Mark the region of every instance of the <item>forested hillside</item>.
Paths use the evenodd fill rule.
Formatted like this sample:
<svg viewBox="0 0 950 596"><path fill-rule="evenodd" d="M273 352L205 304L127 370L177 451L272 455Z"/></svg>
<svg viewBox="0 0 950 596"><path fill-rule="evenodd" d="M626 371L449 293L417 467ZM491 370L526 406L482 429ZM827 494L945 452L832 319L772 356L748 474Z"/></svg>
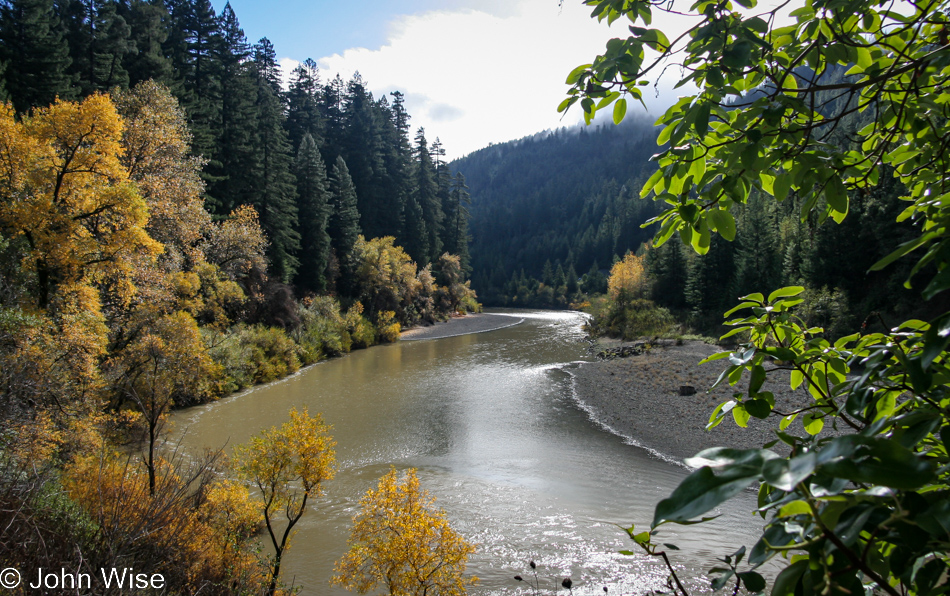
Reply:
<svg viewBox="0 0 950 596"><path fill-rule="evenodd" d="M656 150L654 127L644 119L613 127L563 129L485 148L452 162L449 167L464 172L472 199L471 214L473 286L487 304L565 307L577 290L576 279L591 270L609 269L615 255L636 249L651 236L639 226L658 211L652 203L639 200L638 190L654 170L648 159ZM587 289L605 291L604 278Z"/></svg>
<svg viewBox="0 0 950 596"><path fill-rule="evenodd" d="M660 212L660 204L640 198L640 189L657 168L649 158L662 149L656 145L657 130L643 118L621 125L559 130L485 148L449 164L465 173L472 199L472 284L486 304L515 306L566 307L584 296L607 292L606 271L629 250L643 257L644 273L649 279L640 296L670 310L682 326L714 333L735 298L757 291L768 292L787 284L806 286L804 312L808 320L834 334L865 322L888 325L896 316L915 312L919 302L902 284L910 270L893 268L885 272L869 272L871 266L915 234L912 224L898 221L900 187L889 178L871 191L850 196L850 217L840 224L812 215L801 221L805 199L794 196L783 202L768 202L754 192L746 205L735 207L737 233L734 242L716 236L704 258L672 241L655 250L648 244L656 230L640 226ZM862 123L851 118L837 134L837 142L847 143L847 135ZM841 82L843 67L825 75L830 83Z"/></svg>

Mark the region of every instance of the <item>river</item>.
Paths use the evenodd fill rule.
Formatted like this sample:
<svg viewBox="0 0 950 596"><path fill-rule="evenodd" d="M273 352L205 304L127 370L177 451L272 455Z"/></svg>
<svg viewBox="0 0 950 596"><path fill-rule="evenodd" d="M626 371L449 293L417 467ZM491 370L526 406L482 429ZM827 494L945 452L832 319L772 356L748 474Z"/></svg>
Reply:
<svg viewBox="0 0 950 596"><path fill-rule="evenodd" d="M512 579L517 573L529 578L528 560L536 560L542 588L551 592L564 576L573 578L575 594L602 594L605 585L611 594L639 594L651 589L664 589L666 574L660 562L641 555L625 556L616 551L636 548L616 525L634 522L646 530L655 505L685 477L687 470L652 455L599 427L576 402L568 368L591 357L586 352L581 315L569 312L504 311L504 315L525 319L521 324L485 333L380 346L314 365L291 377L210 404L175 412L173 426L187 450L241 444L263 429L283 423L293 407L322 413L337 443L338 474L325 485L326 495L313 501L285 558L281 579L303 587L302 594L349 594L328 584L335 562L345 550L351 521L360 496L393 466L400 470L417 467L421 483L448 514L454 528L479 547L467 570L481 579L473 594L517 593L526 587ZM671 554L684 577L697 589L707 584L700 574L713 565L713 557L731 553L740 543L749 545L760 526L749 515L756 501L751 493L733 500L712 525L672 528L661 536L663 542L675 542L682 550Z"/></svg>

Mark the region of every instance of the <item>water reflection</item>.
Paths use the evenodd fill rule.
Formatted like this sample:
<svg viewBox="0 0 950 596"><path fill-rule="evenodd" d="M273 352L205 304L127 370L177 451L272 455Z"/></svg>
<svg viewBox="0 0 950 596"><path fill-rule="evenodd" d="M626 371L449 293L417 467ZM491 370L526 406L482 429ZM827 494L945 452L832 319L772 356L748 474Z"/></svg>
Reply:
<svg viewBox="0 0 950 596"><path fill-rule="evenodd" d="M282 423L293 406L323 413L338 443L339 473L299 525L300 530L285 561L286 579L304 586L303 594L345 594L327 584L335 560L344 552L351 519L360 496L394 465L399 469L418 467L421 482L447 511L454 527L480 546L470 563L470 570L483 580L474 593L516 593L520 587L511 576L525 572L529 558L541 564L542 587L571 574L577 593L602 594L601 586L610 586L610 594L629 594L664 588L665 571L656 560L619 555L616 551L632 547L613 523L647 525L656 502L666 496L686 474L684 470L660 460L602 430L574 403L570 377L560 367L587 358L579 314L560 312L516 312L525 323L492 332L379 347L320 364L290 378L211 405L176 413L178 428L189 428L185 441L190 448L240 444L263 428ZM743 495L744 503L727 511L715 526L665 536L684 548L677 560L696 586L711 557L728 553L756 530L746 511L752 509L752 495Z"/></svg>

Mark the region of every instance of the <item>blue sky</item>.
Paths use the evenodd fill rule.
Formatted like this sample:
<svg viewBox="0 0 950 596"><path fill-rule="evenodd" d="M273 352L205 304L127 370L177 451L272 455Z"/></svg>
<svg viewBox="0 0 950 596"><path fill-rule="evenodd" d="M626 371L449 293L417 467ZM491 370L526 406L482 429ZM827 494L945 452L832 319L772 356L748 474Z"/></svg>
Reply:
<svg viewBox="0 0 950 596"><path fill-rule="evenodd" d="M562 7L557 0L364 0L352 3L336 0L292 1L232 0L232 5L250 42L266 37L272 41L285 72L309 56L318 62L325 80L339 73L345 80L358 70L376 97L397 90L404 92L413 130L422 125L430 141L439 136L451 159L493 143L502 142L556 127L575 124L580 118L579 109L562 119L555 109L567 90L563 80L573 67L591 60L610 37L628 35L622 22L610 28L589 18L589 9L578 0L564 0ZM658 117L674 96L668 93L648 101L651 118ZM226 2L213 0L218 13Z"/></svg>

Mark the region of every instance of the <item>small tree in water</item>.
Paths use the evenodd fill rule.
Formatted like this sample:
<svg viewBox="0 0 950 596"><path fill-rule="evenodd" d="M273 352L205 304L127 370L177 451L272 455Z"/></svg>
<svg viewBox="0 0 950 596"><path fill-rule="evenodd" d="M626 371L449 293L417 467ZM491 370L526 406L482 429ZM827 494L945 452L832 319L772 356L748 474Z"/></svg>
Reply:
<svg viewBox="0 0 950 596"><path fill-rule="evenodd" d="M290 421L279 427L273 427L252 438L249 445L239 447L236 453L237 469L240 476L253 482L259 489L264 521L275 551L270 585L267 593L272 596L276 592L282 557L287 547L293 528L305 512L308 498L318 496L322 493L321 483L332 478L334 474L335 454L333 450L335 443L329 434L330 427L324 424L320 414L310 417L307 411L291 410ZM282 533L274 526L282 508L288 523ZM299 483L300 490L291 490L290 482Z"/></svg>
<svg viewBox="0 0 950 596"><path fill-rule="evenodd" d="M434 498L421 488L414 469L409 469L401 483L393 467L380 481L376 489L370 489L360 501L360 510L354 517L354 524L349 541L350 549L336 565L337 575L330 581L364 595L382 582L391 596L416 596L431 595L452 596L464 594L467 586L478 581L475 577L463 577L468 557L476 548L450 527L445 512L434 508Z"/></svg>

